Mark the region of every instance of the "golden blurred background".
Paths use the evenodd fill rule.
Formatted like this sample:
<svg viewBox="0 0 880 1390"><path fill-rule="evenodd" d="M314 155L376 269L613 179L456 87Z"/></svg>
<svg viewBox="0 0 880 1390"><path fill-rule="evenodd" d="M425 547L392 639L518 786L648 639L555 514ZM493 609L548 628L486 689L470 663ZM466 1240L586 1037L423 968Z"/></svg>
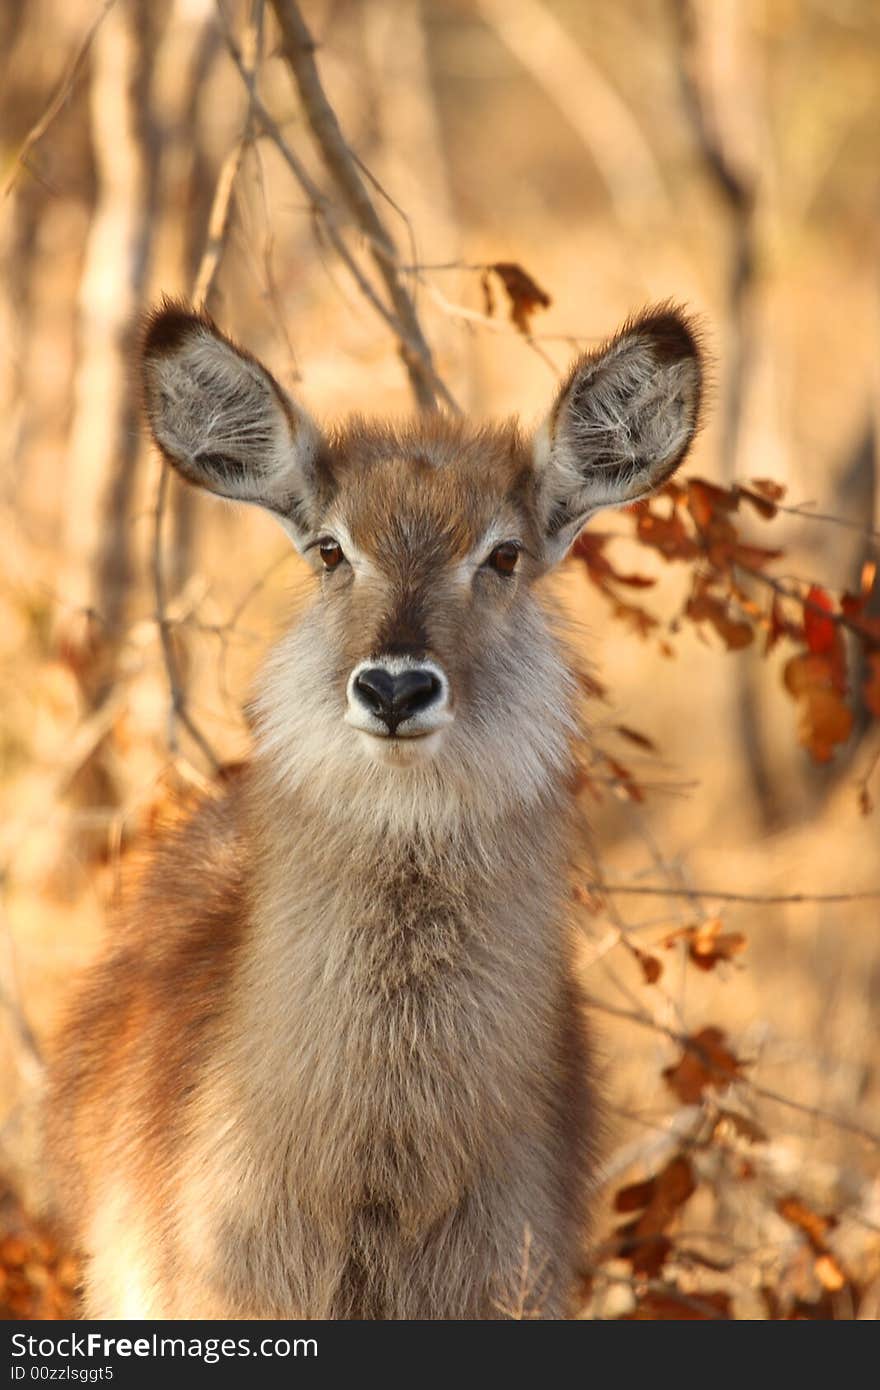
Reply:
<svg viewBox="0 0 880 1390"><path fill-rule="evenodd" d="M199 786L247 751L246 697L262 654L306 589L299 563L269 517L212 503L168 478L157 550L159 465L142 432L131 361L141 313L164 293L199 300L320 418L414 409L370 242L322 157L280 46L274 6L223 0L6 0L0 12L0 459L0 681L2 685L0 990L0 1235L37 1202L33 1117L42 1050L65 989L99 944L128 849L180 785ZM714 366L707 422L685 471L723 484L758 477L784 484L791 511L749 525L758 543L783 550L779 580L855 591L873 561L878 531L880 8L866 0L303 0L321 76L443 380L466 412L540 419L569 360L647 302L673 298L696 313ZM584 959L609 1097L607 1186L599 1205L603 1234L619 1184L652 1175L684 1143L699 1181L675 1228L695 1256L648 1278L723 1286L738 1317L767 1314L765 1288L843 1316L875 1316L880 1298L879 899L851 897L880 888L877 812L865 814L879 732L858 709L852 735L822 767L807 756L775 653L728 650L715 632L679 621L688 577L634 541L631 526L603 517L618 563L657 582L638 597L662 623L647 639L619 620L576 562L558 586L606 698L591 700L593 735L645 789L636 799L619 769L584 786L596 878L609 884L663 886L665 896L583 893ZM680 1055L675 1036L715 1025L746 1065L732 1104L764 1137L733 1130L713 1148L720 1091L685 1104L660 1075ZM639 1306L638 1270L597 1256L589 1309L609 1317ZM816 1266L823 1253L779 1207L790 1192L833 1216L842 1282ZM711 970L699 970L673 929L715 919L747 943ZM552 301L516 325L498 275L488 297L486 266L519 265ZM632 943L664 962L662 979L648 983ZM19 1314L56 1316L37 1292ZM636 730L657 749L619 737L619 725ZM806 902L741 901L799 894Z"/></svg>

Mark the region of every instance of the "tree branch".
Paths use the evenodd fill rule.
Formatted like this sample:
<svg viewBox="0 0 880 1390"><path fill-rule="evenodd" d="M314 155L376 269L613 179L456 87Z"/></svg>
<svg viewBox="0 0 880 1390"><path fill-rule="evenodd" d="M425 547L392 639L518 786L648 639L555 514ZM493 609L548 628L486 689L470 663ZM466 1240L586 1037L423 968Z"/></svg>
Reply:
<svg viewBox="0 0 880 1390"><path fill-rule="evenodd" d="M3 180L2 197L6 197L10 193L31 149L43 136L68 99L84 65L94 39L103 21L117 0L104 0L103 6L93 21L44 112L31 128L11 158L8 172Z"/></svg>
<svg viewBox="0 0 880 1390"><path fill-rule="evenodd" d="M165 510L170 467L163 458L158 485L154 515L151 565L156 608L156 620L171 697L169 743L172 751L176 751L176 722L182 724L201 751L214 773L219 771L221 763L210 743L195 723L190 714L172 636L172 623L167 614L167 599L162 561L162 526Z"/></svg>
<svg viewBox="0 0 880 1390"><path fill-rule="evenodd" d="M323 88L314 57L315 43L295 0L270 0L282 35L282 51L297 87L304 110L325 167L355 221L366 237L370 251L400 326L399 348L417 404L424 410L436 409L438 398L456 412L458 408L446 385L438 375L411 297L403 282L394 242L378 214Z"/></svg>
<svg viewBox="0 0 880 1390"><path fill-rule="evenodd" d="M855 1136L875 1148L880 1149L880 1135L865 1127L829 1111L790 1098L762 1085L743 1075L732 1078L718 1065L694 1039L667 1026L641 1011L627 1009L605 1002L594 996L586 996L591 1009L631 1022L665 1037L695 1057L707 1071L716 1074L721 1082L742 1086L761 1098L783 1106Z"/></svg>
<svg viewBox="0 0 880 1390"><path fill-rule="evenodd" d="M811 894L807 893L781 894L752 894L706 888L691 889L651 884L618 884L603 882L593 882L588 885L588 892L688 899L694 896L718 901L735 902L763 905L791 905L817 903L845 903L880 899L880 889L861 891Z"/></svg>

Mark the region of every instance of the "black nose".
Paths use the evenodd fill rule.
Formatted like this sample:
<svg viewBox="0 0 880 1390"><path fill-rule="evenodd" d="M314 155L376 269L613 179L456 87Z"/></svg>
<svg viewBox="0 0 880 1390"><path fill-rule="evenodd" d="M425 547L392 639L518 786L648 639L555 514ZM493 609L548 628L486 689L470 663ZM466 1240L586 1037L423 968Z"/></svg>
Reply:
<svg viewBox="0 0 880 1390"><path fill-rule="evenodd" d="M393 735L399 725L412 716L430 705L441 691L441 684L436 675L426 668L413 668L394 674L379 666L366 669L359 674L354 683L359 696L374 714L388 726L389 732Z"/></svg>

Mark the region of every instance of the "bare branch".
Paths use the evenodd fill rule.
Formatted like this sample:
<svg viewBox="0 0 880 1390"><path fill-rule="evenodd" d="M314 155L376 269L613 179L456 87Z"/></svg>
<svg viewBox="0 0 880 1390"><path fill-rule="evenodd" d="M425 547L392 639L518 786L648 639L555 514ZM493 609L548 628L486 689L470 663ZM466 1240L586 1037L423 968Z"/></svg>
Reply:
<svg viewBox="0 0 880 1390"><path fill-rule="evenodd" d="M201 751L215 773L220 769L221 763L212 747L190 715L172 636L172 623L167 615L167 599L162 562L162 526L165 510L170 469L163 459L158 485L154 516L151 563L156 609L156 618L163 658L171 696L169 746L176 752L176 723L182 724Z"/></svg>
<svg viewBox="0 0 880 1390"><path fill-rule="evenodd" d="M802 520L821 522L852 531L873 542L880 541L880 531L870 527L866 527L861 523L829 513L824 513L811 510L811 503L805 503L794 505L785 505L777 501L773 504L777 510Z"/></svg>
<svg viewBox="0 0 880 1390"><path fill-rule="evenodd" d="M242 135L224 159L216 184L209 216L206 244L195 277L192 299L196 303L208 308L228 239L233 194L247 145L252 138L255 118L252 94L252 85L258 60L263 16L263 0L255 0L244 38L244 54L240 61L249 83L249 102ZM167 612L162 536L170 467L163 457L154 512L151 561L157 625L165 669L171 696L169 746L176 751L176 721L180 722L200 749L215 773L222 764L210 744L191 716L172 636L172 624Z"/></svg>
<svg viewBox="0 0 880 1390"><path fill-rule="evenodd" d="M371 254L388 293L391 304L402 329L399 339L399 349L418 405L425 410L434 409L439 398L453 411L457 406L447 387L437 373L430 349L424 337L412 299L402 280L395 245L376 209L324 91L314 58L315 44L295 0L270 0L282 34L282 51L293 76L311 129L325 166L357 224L367 239Z"/></svg>
<svg viewBox="0 0 880 1390"><path fill-rule="evenodd" d="M18 1064L22 1078L30 1089L42 1079L44 1068L42 1053L24 1010L18 976L13 938L5 910L0 906L0 1005L4 1006L10 1018L14 1033Z"/></svg>
<svg viewBox="0 0 880 1390"><path fill-rule="evenodd" d="M77 81L98 30L116 0L104 0L103 7L93 21L44 112L31 128L11 158L9 170L4 179L2 187L2 196L6 198L12 189L31 149L38 143L65 104Z"/></svg>
<svg viewBox="0 0 880 1390"><path fill-rule="evenodd" d="M740 902L758 905L792 905L816 903L845 903L880 899L880 889L838 893L751 894L702 887L697 889L681 888L652 884L618 884L603 882L593 882L588 887L588 892L595 893L622 894L658 897L671 897L690 900L695 896L718 901Z"/></svg>
<svg viewBox="0 0 880 1390"><path fill-rule="evenodd" d="M192 298L195 305L208 308L228 239L233 191L241 166L247 144L251 137L249 120L242 137L227 153L220 170L210 211L207 236L201 260L195 278Z"/></svg>
<svg viewBox="0 0 880 1390"><path fill-rule="evenodd" d="M280 128L257 94L254 75L248 72L239 47L220 17L230 55L248 91L254 115L263 133L274 145L308 198L313 210L320 218L331 244L366 299L397 337L401 338L404 332L402 324L382 302L373 287L366 278L343 240L333 206L314 181L285 138Z"/></svg>
<svg viewBox="0 0 880 1390"><path fill-rule="evenodd" d="M720 1080L730 1083L731 1079L693 1039L661 1023L648 1014L636 1009L625 1009L608 1003L590 995L587 1002L593 1009L634 1023L666 1037L684 1050L696 1056L706 1070L718 1074ZM754 1094L772 1102L779 1104L856 1136L872 1146L880 1150L880 1135L855 1122L820 1108L790 1098L761 1085L748 1077L739 1075L734 1084L746 1087Z"/></svg>

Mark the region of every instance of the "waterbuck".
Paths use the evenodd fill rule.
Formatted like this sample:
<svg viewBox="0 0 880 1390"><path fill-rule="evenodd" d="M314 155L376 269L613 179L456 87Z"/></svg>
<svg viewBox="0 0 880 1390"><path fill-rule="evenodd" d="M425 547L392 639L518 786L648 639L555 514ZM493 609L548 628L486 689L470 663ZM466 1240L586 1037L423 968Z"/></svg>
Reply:
<svg viewBox="0 0 880 1390"><path fill-rule="evenodd" d="M401 423L355 419L324 433L260 364L202 314L168 302L148 320L141 361L147 418L162 455L189 483L272 511L314 571L314 600L269 658L256 701L253 759L157 843L104 956L88 975L61 1031L50 1096L49 1137L62 1202L85 1256L88 1317L215 1318L487 1318L519 1313L555 1318L568 1314L597 1167L590 1055L567 908L572 847L575 681L540 586L596 509L640 499L668 478L684 457L696 428L701 388L700 352L684 315L667 305L633 317L613 339L576 360L534 441L514 423L482 428L437 414Z"/></svg>

